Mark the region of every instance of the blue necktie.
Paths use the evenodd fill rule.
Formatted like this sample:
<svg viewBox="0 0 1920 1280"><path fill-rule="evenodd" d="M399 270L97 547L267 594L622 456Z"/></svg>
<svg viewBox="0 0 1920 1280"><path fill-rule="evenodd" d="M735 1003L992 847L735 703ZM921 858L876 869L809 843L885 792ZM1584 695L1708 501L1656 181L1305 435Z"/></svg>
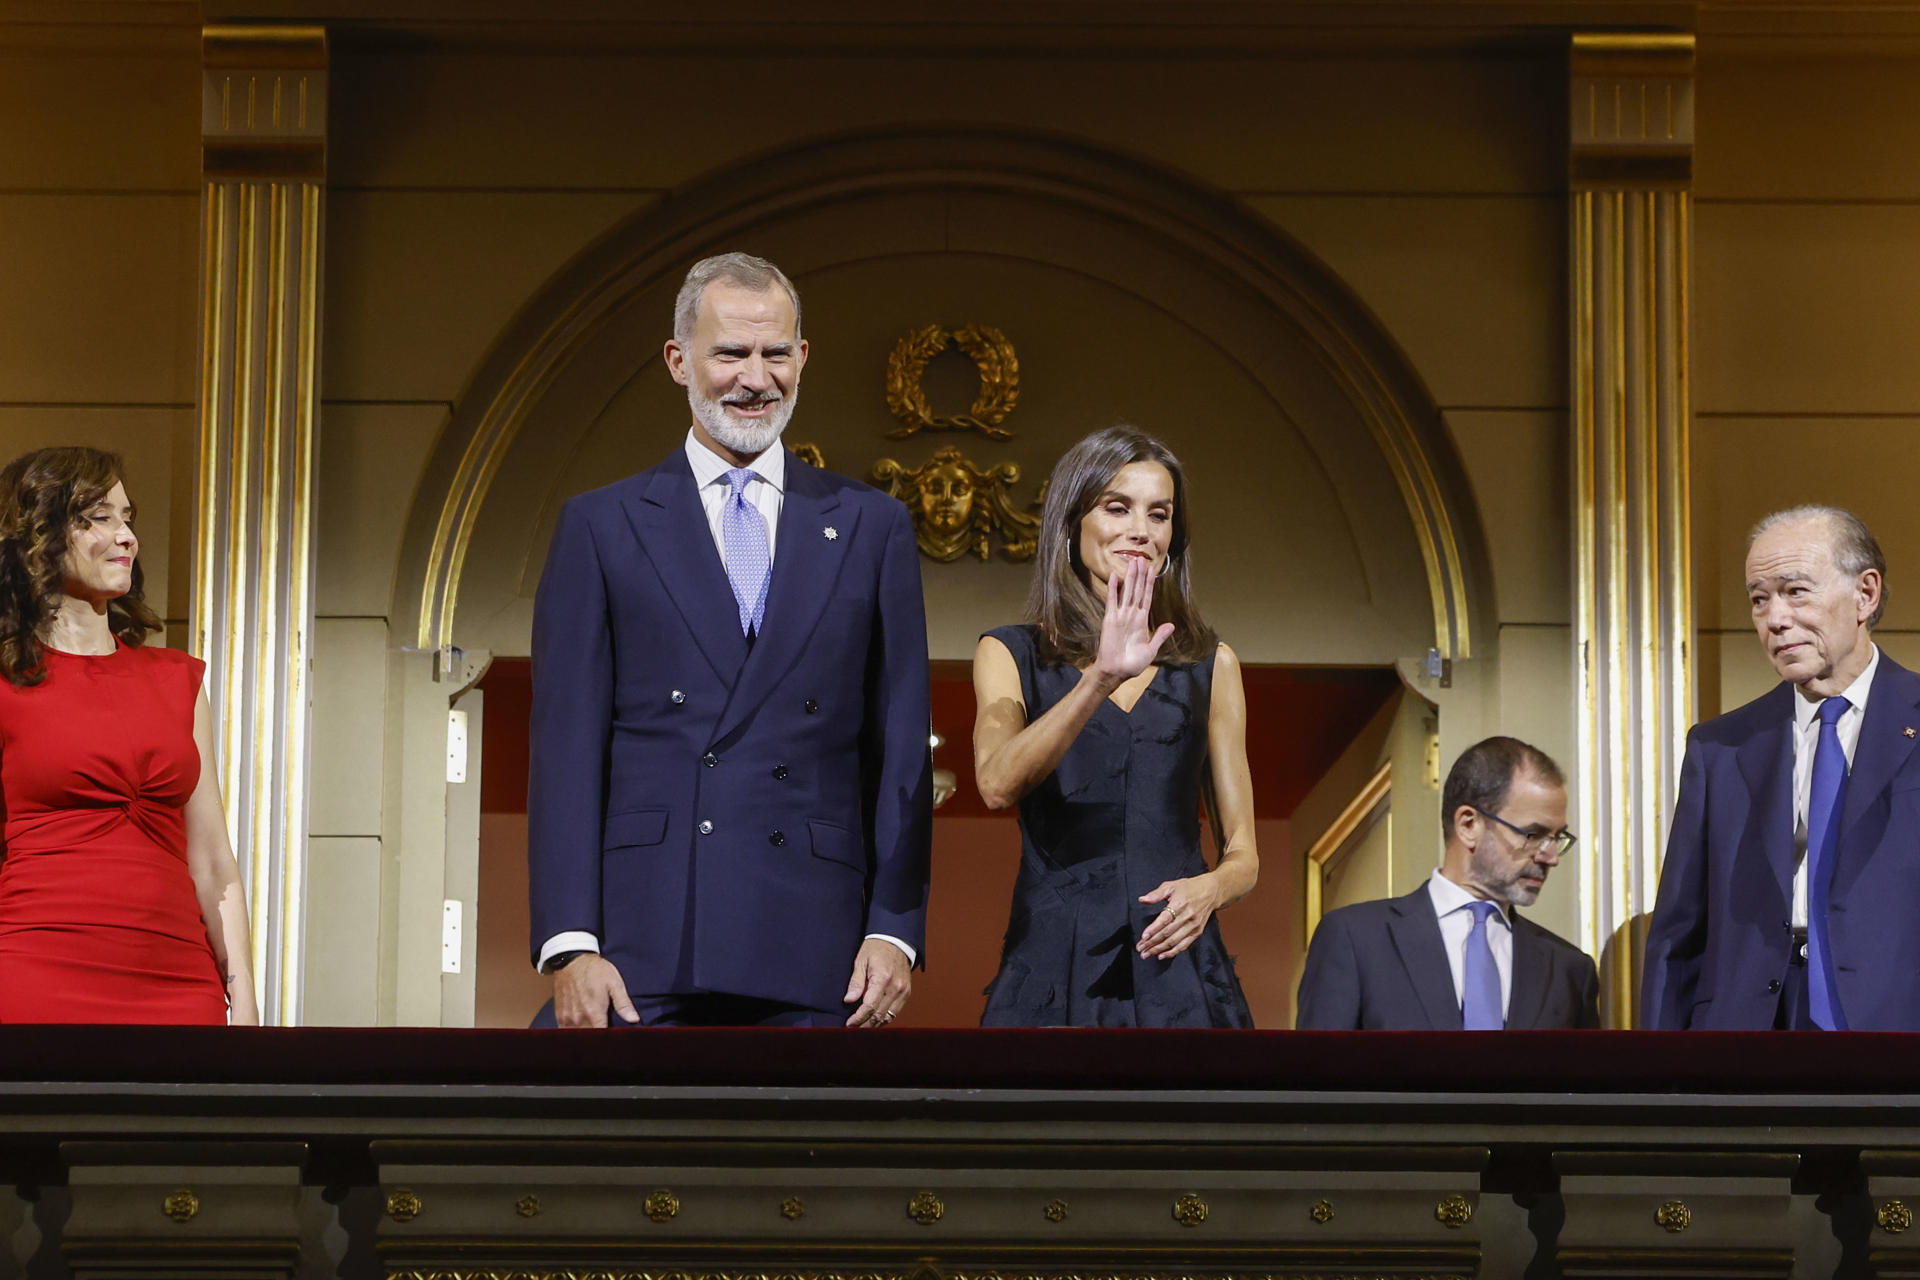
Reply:
<svg viewBox="0 0 1920 1280"><path fill-rule="evenodd" d="M1837 732L1837 721L1852 705L1843 696L1824 699L1818 710L1820 726L1812 767L1807 830L1806 870L1808 905L1808 1013L1816 1026L1828 1030L1847 1030L1834 978L1828 935L1828 891L1836 845L1842 796L1847 776L1847 760Z"/></svg>
<svg viewBox="0 0 1920 1280"><path fill-rule="evenodd" d="M771 562L768 531L765 517L745 496L745 487L757 474L749 468L737 468L724 473L732 491L724 501L721 523L722 540L726 554L726 569L738 606L742 634L756 635L763 620L771 573Z"/></svg>
<svg viewBox="0 0 1920 1280"><path fill-rule="evenodd" d="M1489 919L1498 908L1490 901L1477 901L1468 905L1475 918L1466 941L1462 1006L1463 1026L1466 1030L1503 1030L1505 1025L1500 979L1489 940Z"/></svg>

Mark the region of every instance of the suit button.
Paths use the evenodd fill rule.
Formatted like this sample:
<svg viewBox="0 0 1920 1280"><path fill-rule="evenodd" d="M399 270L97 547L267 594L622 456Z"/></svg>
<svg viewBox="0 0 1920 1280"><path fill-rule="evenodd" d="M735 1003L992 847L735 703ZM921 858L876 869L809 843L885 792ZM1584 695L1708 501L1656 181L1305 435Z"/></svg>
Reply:
<svg viewBox="0 0 1920 1280"><path fill-rule="evenodd" d="M680 690L676 689L671 691L670 696L670 700L675 704L683 704L686 700L686 694Z"/></svg>
<svg viewBox="0 0 1920 1280"><path fill-rule="evenodd" d="M702 835L706 835L711 834L714 829L714 824L709 820L702 820L698 825L697 830Z"/></svg>
<svg viewBox="0 0 1920 1280"><path fill-rule="evenodd" d="M816 700L810 698L803 701L803 709L805 713L810 715L816 713L818 709L818 704Z"/></svg>
<svg viewBox="0 0 1920 1280"><path fill-rule="evenodd" d="M783 832L777 829L772 831L769 837L770 844L777 847L784 845L785 841L785 837Z"/></svg>
<svg viewBox="0 0 1920 1280"><path fill-rule="evenodd" d="M783 764L777 764L772 771L772 775L775 780L785 780L789 775L789 771L787 766Z"/></svg>
<svg viewBox="0 0 1920 1280"><path fill-rule="evenodd" d="M1768 989L1769 994L1777 994L1780 990L1782 985L1779 979L1769 980Z"/></svg>
<svg viewBox="0 0 1920 1280"><path fill-rule="evenodd" d="M718 757L710 752L701 757L701 763L709 768L715 767L719 762Z"/></svg>

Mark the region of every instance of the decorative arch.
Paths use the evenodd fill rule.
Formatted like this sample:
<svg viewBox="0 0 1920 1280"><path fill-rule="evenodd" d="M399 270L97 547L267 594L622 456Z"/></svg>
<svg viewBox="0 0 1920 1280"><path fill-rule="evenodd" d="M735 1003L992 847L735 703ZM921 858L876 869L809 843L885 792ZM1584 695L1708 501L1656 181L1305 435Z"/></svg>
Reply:
<svg viewBox="0 0 1920 1280"><path fill-rule="evenodd" d="M530 414L564 377L575 358L637 298L676 283L691 261L797 218L902 195L997 197L1036 202L1065 218L1119 229L1213 290L1232 289L1273 327L1290 329L1367 431L1400 492L1424 566L1432 613L1433 646L1444 659L1469 657L1489 615L1487 553L1463 468L1427 389L1391 337L1338 276L1272 225L1183 174L1067 140L990 130L929 129L846 136L817 141L737 164L702 180L612 231L559 272L517 315L472 378L430 460L409 520L393 612L397 632L429 652L453 643L464 561L488 494ZM1071 262L1071 236L1027 249L1032 256L1093 272L1093 265ZM781 263L798 279L808 264ZM1107 266L1122 280L1126 267Z"/></svg>

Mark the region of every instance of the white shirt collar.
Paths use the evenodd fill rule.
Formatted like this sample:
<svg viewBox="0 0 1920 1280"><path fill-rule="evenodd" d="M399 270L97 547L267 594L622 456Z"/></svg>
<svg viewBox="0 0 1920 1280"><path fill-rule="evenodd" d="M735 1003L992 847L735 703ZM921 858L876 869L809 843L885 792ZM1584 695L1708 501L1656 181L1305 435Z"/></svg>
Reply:
<svg viewBox="0 0 1920 1280"><path fill-rule="evenodd" d="M698 488L703 488L720 480L734 465L700 442L690 426L685 443L685 450ZM774 445L764 451L747 466L777 491L784 492L785 466L785 446L776 440Z"/></svg>
<svg viewBox="0 0 1920 1280"><path fill-rule="evenodd" d="M1480 900L1468 891L1445 876L1441 870L1435 869L1427 886L1438 918L1466 908ZM1505 904L1495 902L1497 918L1511 930L1512 925Z"/></svg>
<svg viewBox="0 0 1920 1280"><path fill-rule="evenodd" d="M1880 652L1876 644L1871 646L1872 650L1869 662L1858 677L1842 694L1850 704L1849 714L1856 712L1864 714L1872 680L1877 670ZM1793 702L1795 729L1803 732L1818 716L1818 710L1824 699L1810 699L1802 696L1796 686Z"/></svg>

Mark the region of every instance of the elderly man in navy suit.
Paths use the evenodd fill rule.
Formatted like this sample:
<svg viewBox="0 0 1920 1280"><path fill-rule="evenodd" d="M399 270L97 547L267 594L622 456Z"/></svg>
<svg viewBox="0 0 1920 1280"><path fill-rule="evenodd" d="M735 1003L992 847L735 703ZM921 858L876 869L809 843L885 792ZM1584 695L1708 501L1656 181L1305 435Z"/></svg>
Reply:
<svg viewBox="0 0 1920 1280"><path fill-rule="evenodd" d="M1920 719L1920 678L1879 650L1870 635L1884 612L1886 563L1877 541L1857 516L1836 507L1806 506L1771 514L1750 535L1744 579L1756 630L1781 683L1760 698L1691 730L1647 948L1642 997L1642 1024L1659 1029L1920 1030L1920 757L1914 750Z"/></svg>
<svg viewBox="0 0 1920 1280"><path fill-rule="evenodd" d="M568 501L561 512L538 590L534 626L529 841L533 959L555 987L535 1026L678 1025L885 1026L903 1007L924 945L931 813L928 653L914 533L905 507L867 486L811 467L781 445L808 353L797 291L771 262L730 253L695 264L680 291L664 360L687 393L693 422L683 445L652 469Z"/></svg>
<svg viewBox="0 0 1920 1280"><path fill-rule="evenodd" d="M1575 841L1565 828L1567 804L1563 774L1549 756L1518 739L1494 736L1468 748L1453 765L1443 790L1444 861L1427 882L1403 897L1351 905L1327 914L1314 933L1299 991L1296 1026L1304 1030L1488 1030L1598 1027L1598 979L1592 958L1517 912L1534 904L1550 872Z"/></svg>

